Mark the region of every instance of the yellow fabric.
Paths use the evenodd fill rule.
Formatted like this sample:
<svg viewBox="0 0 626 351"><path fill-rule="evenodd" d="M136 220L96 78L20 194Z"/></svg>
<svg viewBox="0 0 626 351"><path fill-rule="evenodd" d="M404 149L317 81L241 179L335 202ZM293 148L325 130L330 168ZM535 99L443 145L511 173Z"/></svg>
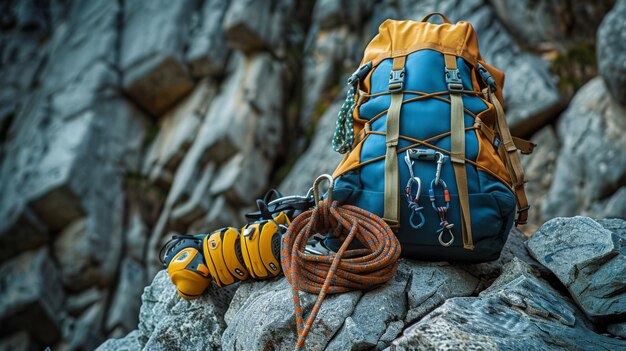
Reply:
<svg viewBox="0 0 626 351"><path fill-rule="evenodd" d="M171 280L177 288L178 294L185 299L192 299L200 295L210 283L211 279L206 270L206 266L199 265L203 267L193 267L189 265L199 253L195 248L185 248L176 254L172 259L167 269Z"/></svg>
<svg viewBox="0 0 626 351"><path fill-rule="evenodd" d="M241 243L242 253L246 267L247 267L251 276L258 279L276 276L281 273L281 267L279 263L280 257L275 257L272 248L272 238L276 235L280 235L278 231L278 224L272 220L247 224L242 230Z"/></svg>
<svg viewBox="0 0 626 351"><path fill-rule="evenodd" d="M204 257L210 272L219 287L232 284L238 281L244 280L248 278L248 271L239 260L236 254L236 244L240 241L238 229L233 228L226 228L219 231L213 232L204 239L203 244Z"/></svg>
<svg viewBox="0 0 626 351"><path fill-rule="evenodd" d="M333 178L336 178L341 175L347 172L360 166L360 162L361 148L366 137L364 137L350 152L346 154L340 163L335 170L332 175Z"/></svg>
<svg viewBox="0 0 626 351"><path fill-rule="evenodd" d="M495 107L490 102L485 102L489 108L481 113L475 118L474 125L480 130L476 132L478 139L478 144L479 148L476 163L482 167L488 169L494 173L500 178L506 180L507 185L512 187L512 182L510 176L503 159L500 156L493 145L495 135L495 131L493 128L495 125Z"/></svg>
<svg viewBox="0 0 626 351"><path fill-rule="evenodd" d="M366 48L362 64L373 61L374 66L384 59L391 57L405 56L417 50L428 48L462 57L474 65L481 59L476 35L470 23L462 21L452 24L433 24L426 22L418 22L407 20L399 21L387 19L379 27L379 34L373 38Z"/></svg>

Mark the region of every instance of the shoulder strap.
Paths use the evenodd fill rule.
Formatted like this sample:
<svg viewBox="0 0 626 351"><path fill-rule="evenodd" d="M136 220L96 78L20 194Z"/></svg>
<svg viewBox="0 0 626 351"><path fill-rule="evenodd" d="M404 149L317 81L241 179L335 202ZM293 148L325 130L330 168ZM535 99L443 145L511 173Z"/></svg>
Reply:
<svg viewBox="0 0 626 351"><path fill-rule="evenodd" d="M496 110L496 130L502 140L502 145L498 148L498 152L505 164L511 178L517 204L517 216L515 225L526 224L528 215L529 206L527 198L525 193L524 186L526 182L515 140L511 135L503 108L493 91L489 90L489 98ZM533 146L526 145L530 153L535 144L529 142Z"/></svg>
<svg viewBox="0 0 626 351"><path fill-rule="evenodd" d="M462 232L463 243L465 249L473 249L473 244L468 191L467 180L467 175L465 161L465 125L463 101L461 95L463 88L458 69L455 56L451 55L445 54L445 74L447 86L450 93L451 109L451 151L450 155L454 170L461 212Z"/></svg>

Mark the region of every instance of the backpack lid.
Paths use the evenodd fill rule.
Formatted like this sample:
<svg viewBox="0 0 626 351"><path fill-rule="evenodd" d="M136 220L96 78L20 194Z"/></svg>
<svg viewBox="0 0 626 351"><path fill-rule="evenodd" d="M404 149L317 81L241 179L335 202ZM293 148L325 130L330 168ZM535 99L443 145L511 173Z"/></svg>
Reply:
<svg viewBox="0 0 626 351"><path fill-rule="evenodd" d="M496 68L485 63L479 51L478 41L476 33L472 26L469 22L461 21L453 24L446 21L442 24L434 24L425 21L433 14L429 14L420 22L409 20L395 20L387 19L379 27L379 32L370 42L365 49L363 58L361 62L361 66L369 62L375 67L382 61L389 58L404 56L419 50L428 49L439 51L443 54L449 54L464 58L467 62L475 67L480 63L489 71L494 78L498 86L496 94L499 100L503 101L501 88L504 83L504 73ZM369 90L369 82L365 79L364 90Z"/></svg>
<svg viewBox="0 0 626 351"><path fill-rule="evenodd" d="M362 63L373 61L374 65L387 58L405 55L426 48L462 57L475 66L477 61L482 59L480 55L476 33L470 23L461 20L455 24L449 23L437 24L407 20L396 20L386 19L379 27L379 32L366 47Z"/></svg>

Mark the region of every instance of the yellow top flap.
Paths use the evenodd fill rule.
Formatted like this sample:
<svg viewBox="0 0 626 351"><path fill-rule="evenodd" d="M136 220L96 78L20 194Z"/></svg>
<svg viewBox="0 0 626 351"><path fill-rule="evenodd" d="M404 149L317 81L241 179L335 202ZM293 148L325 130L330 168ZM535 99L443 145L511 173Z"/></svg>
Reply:
<svg viewBox="0 0 626 351"><path fill-rule="evenodd" d="M373 61L375 65L387 58L406 55L415 51L426 48L431 48L443 52L463 57L474 65L481 59L476 34L470 23L461 20L455 24L446 23L440 24L434 24L427 22L419 22L408 20L399 21L388 19L379 26L379 32L367 46L362 63Z"/></svg>
<svg viewBox="0 0 626 351"><path fill-rule="evenodd" d="M470 22L460 21L454 24L450 23L436 24L423 21L419 22L408 20L395 20L387 19L379 27L379 32L366 47L361 65L371 61L375 67L384 59L407 55L413 52L424 49L430 49L464 58L469 63L475 67L480 63L487 68L494 78L498 86L496 94L502 102L501 92L505 74L492 66L486 64L480 55L477 36ZM365 88L369 88L368 83Z"/></svg>

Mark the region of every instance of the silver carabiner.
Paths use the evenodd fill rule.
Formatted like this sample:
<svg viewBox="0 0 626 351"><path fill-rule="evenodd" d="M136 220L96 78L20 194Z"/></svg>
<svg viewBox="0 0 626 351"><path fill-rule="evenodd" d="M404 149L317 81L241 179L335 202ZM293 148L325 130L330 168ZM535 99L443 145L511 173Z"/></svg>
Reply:
<svg viewBox="0 0 626 351"><path fill-rule="evenodd" d="M412 176L414 177L409 178L409 180L407 183L405 190L407 195L415 201L417 202L421 193L421 179L418 177ZM412 196L411 192L413 183L417 183L417 191L415 196Z"/></svg>
<svg viewBox="0 0 626 351"><path fill-rule="evenodd" d="M413 179L414 178L414 174L413 169L414 161L411 160L410 153L411 149L408 149L405 154L404 160L409 170L409 179Z"/></svg>
<svg viewBox="0 0 626 351"><path fill-rule="evenodd" d="M424 226L425 222L425 218L422 212L423 208L419 206L419 199L421 192L421 179L418 177L411 177L406 185L405 192L409 209L411 210L411 214L409 220L410 225L415 229L418 229ZM414 197L411 193L413 183L417 183L417 190ZM416 213L418 217L416 222Z"/></svg>
<svg viewBox="0 0 626 351"><path fill-rule="evenodd" d="M446 157L444 154L438 151L435 153L437 160L437 164L435 180L435 183L437 186L440 182L441 171L443 163Z"/></svg>
<svg viewBox="0 0 626 351"><path fill-rule="evenodd" d="M319 186L324 180L328 180L329 186L327 192L328 196L327 197L329 203L332 203L332 194L334 187L334 180L332 176L328 174L323 174L319 176L315 179L315 180L312 187L313 189L313 194L316 206L319 203L320 199L320 191Z"/></svg>
<svg viewBox="0 0 626 351"><path fill-rule="evenodd" d="M453 243L455 239L455 237L451 229L453 225L448 225L450 226L446 226L446 228L450 236L450 240L446 242L444 241L443 240L443 235L445 231L446 230L441 230L441 231L438 237L439 242L442 246L447 247L451 246Z"/></svg>

